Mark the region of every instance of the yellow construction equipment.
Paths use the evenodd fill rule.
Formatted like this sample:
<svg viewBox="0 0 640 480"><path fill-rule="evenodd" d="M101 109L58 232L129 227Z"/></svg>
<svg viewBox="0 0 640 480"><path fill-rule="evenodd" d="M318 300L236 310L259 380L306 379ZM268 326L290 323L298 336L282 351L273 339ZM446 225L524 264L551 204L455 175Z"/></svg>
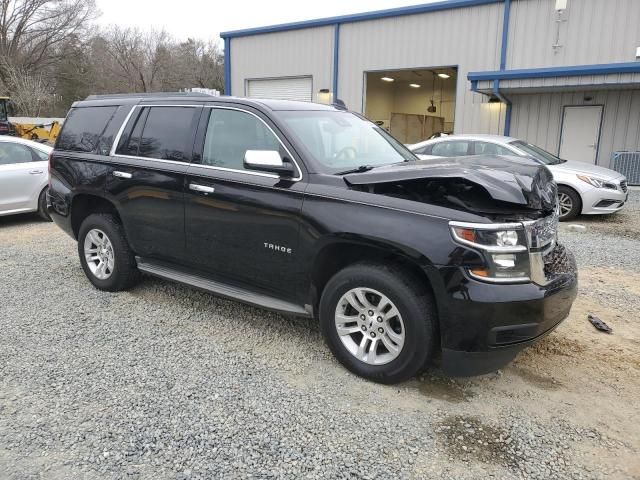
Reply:
<svg viewBox="0 0 640 480"><path fill-rule="evenodd" d="M10 110L10 97L0 97L0 135L10 135L41 142L54 143L62 127L58 121L52 121L44 124L24 122L10 122L8 118Z"/></svg>

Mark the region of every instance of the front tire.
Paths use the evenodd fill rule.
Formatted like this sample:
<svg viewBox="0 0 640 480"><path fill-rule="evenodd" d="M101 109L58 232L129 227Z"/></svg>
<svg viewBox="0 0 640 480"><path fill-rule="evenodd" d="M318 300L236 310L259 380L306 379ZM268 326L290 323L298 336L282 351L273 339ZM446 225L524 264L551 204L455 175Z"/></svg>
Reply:
<svg viewBox="0 0 640 480"><path fill-rule="evenodd" d="M133 252L127 242L122 225L110 214L92 214L87 217L80 226L78 238L78 251L82 267L87 277L96 288L107 291L117 291L126 290L137 282L140 276Z"/></svg>
<svg viewBox="0 0 640 480"><path fill-rule="evenodd" d="M580 195L574 189L564 186L558 186L558 200L560 213L559 220L562 221L567 221L575 219L582 211L582 203Z"/></svg>
<svg viewBox="0 0 640 480"><path fill-rule="evenodd" d="M329 280L322 294L319 311L321 327L325 340L335 357L350 371L372 381L387 384L394 384L415 376L425 365L435 350L437 318L432 294L424 282L407 271L394 265L370 263L357 263L342 270Z"/></svg>

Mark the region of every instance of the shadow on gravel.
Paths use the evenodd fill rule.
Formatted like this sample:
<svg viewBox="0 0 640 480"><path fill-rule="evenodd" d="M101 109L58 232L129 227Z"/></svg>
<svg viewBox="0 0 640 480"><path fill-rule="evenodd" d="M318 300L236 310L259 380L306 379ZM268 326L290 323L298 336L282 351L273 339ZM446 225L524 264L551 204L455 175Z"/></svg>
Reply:
<svg viewBox="0 0 640 480"><path fill-rule="evenodd" d="M503 429L487 426L474 417L460 416L449 416L442 421L436 429L436 433L443 441L452 456L466 460L474 459L486 463L493 463L517 469L518 459L515 453L523 450L517 439L510 437L508 431Z"/></svg>
<svg viewBox="0 0 640 480"><path fill-rule="evenodd" d="M429 376L409 383L407 386L416 388L424 396L432 399L454 403L460 403L470 401L475 395L475 393L467 389L462 385L451 379L441 376L431 375Z"/></svg>
<svg viewBox="0 0 640 480"><path fill-rule="evenodd" d="M0 216L0 229L13 227L17 227L33 223L41 224L45 224L49 223L44 221L35 213L24 213L26 214L21 214L5 216Z"/></svg>

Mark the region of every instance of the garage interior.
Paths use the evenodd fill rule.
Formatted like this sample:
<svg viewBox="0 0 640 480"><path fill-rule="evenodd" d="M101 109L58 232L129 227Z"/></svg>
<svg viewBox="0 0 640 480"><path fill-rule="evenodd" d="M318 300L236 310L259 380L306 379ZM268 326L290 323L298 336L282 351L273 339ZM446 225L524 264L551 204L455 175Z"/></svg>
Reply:
<svg viewBox="0 0 640 480"><path fill-rule="evenodd" d="M448 133L453 131L454 122L457 74L457 67L444 67L442 68L410 69L369 72L365 72L365 116L383 127L400 141L406 144L416 143L426 139L437 133Z"/></svg>

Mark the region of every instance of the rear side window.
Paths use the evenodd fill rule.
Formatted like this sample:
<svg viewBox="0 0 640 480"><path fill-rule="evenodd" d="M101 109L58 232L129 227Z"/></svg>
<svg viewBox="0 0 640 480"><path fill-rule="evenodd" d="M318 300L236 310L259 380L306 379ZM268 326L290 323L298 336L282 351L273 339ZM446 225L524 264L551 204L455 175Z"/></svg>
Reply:
<svg viewBox="0 0 640 480"><path fill-rule="evenodd" d="M132 117L134 123L127 138L123 138L118 147L116 154L158 159L178 161L188 161L195 129L195 113L199 110L193 107L145 107Z"/></svg>
<svg viewBox="0 0 640 480"><path fill-rule="evenodd" d="M56 144L57 149L68 151L89 152L93 152L96 148L97 144L109 121L111 119L117 108L116 106L106 106L102 107L84 107L72 109L65 120L63 127Z"/></svg>
<svg viewBox="0 0 640 480"><path fill-rule="evenodd" d="M430 153L435 156L450 157L464 156L468 155L469 145L469 141L446 141L434 144Z"/></svg>

